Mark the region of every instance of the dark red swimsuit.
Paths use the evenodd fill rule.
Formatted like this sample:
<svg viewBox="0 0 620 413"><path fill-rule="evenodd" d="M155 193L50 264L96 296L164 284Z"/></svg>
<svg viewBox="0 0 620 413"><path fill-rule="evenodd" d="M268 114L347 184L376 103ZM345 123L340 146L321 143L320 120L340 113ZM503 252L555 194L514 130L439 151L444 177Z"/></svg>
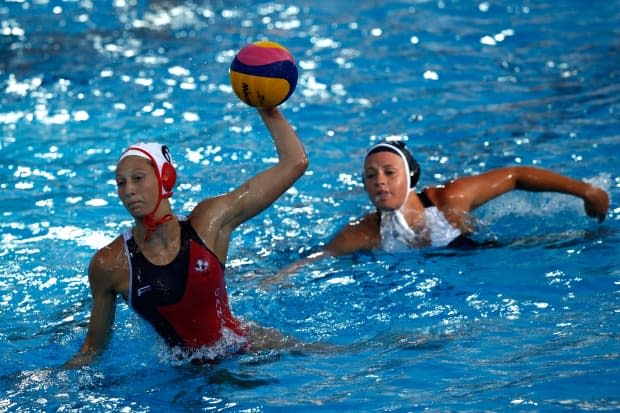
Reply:
<svg viewBox="0 0 620 413"><path fill-rule="evenodd" d="M170 346L180 346L187 349L195 349L213 344L221 338L223 328L229 329L238 335L245 336L246 332L241 322L234 317L229 308L224 277L224 267L198 236L188 219L179 219L181 230L181 246L178 255L171 263L161 266L155 265L148 261L139 249L129 230L124 234L125 250L129 261L130 277L129 305L142 317L149 322Z"/></svg>

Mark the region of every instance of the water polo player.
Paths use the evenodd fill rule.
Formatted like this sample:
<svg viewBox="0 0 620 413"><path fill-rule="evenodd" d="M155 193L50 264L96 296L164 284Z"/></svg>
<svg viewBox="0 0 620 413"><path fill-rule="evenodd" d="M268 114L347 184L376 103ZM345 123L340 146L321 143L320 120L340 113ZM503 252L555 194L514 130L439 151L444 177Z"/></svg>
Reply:
<svg viewBox="0 0 620 413"><path fill-rule="evenodd" d="M88 276L92 295L92 307L86 337L78 353L65 366L73 367L88 363L101 352L110 335L114 318L116 297L120 294L140 316L147 320L169 345L187 354L201 354L199 350L209 347L226 347L229 352L250 348L257 343L264 343L266 338L258 335L266 329L243 324L231 314L227 298L224 274L231 234L234 229L266 208L288 189L306 170L308 163L304 149L296 133L278 109L257 109L272 137L278 156L278 163L253 177L231 192L201 201L186 218L174 215L169 201L176 179L176 173L168 149L161 144L151 143L133 145L121 155L116 168L116 179L118 196L135 221L134 227L97 252L90 263Z"/></svg>
<svg viewBox="0 0 620 413"><path fill-rule="evenodd" d="M364 187L377 210L348 225L338 232L322 250L288 268L288 272L307 262L327 256L337 256L361 250L369 250L381 247L389 251L420 247L435 246L440 247L461 245L468 242L467 236L473 229L470 212L496 197L513 190L540 191L556 192L573 195L583 199L586 213L600 221L604 220L608 209L609 199L605 191L588 183L569 178L545 169L530 167L509 167L492 170L476 176L461 177L441 186L428 187L416 193L416 186L420 172L418 164L403 143L399 141L385 141L371 147L364 158L363 173Z"/></svg>

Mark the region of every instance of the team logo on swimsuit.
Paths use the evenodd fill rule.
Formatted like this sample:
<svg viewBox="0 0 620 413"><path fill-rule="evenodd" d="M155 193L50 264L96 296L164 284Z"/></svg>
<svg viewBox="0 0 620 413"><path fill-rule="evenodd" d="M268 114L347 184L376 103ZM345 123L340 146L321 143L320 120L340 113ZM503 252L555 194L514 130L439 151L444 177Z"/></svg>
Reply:
<svg viewBox="0 0 620 413"><path fill-rule="evenodd" d="M208 261L200 259L199 258L196 262L195 269L197 272L203 272L209 269L209 265Z"/></svg>
<svg viewBox="0 0 620 413"><path fill-rule="evenodd" d="M151 285L146 285L137 289L137 294L139 297L143 295L145 293L151 290Z"/></svg>

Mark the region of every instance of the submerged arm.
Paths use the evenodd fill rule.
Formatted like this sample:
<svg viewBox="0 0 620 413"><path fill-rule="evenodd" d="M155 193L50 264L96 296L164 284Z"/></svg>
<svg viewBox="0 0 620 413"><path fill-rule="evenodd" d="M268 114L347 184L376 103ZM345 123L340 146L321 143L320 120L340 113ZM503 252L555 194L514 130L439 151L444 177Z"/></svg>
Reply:
<svg viewBox="0 0 620 413"><path fill-rule="evenodd" d="M91 363L103 349L109 338L114 319L115 307L116 293L113 289L111 280L113 279L111 272L100 252L93 259L89 268L89 281L91 289L92 301L92 307L88 327L87 335L78 353L64 364L64 368L77 368Z"/></svg>
<svg viewBox="0 0 620 413"><path fill-rule="evenodd" d="M364 250L370 250L376 247L380 244L380 237L378 229L378 218L376 213L372 213L355 222L348 224L336 234L333 237L325 246L318 251L311 254L290 264L284 268L274 276L265 278L263 285L278 283L282 282L300 268L312 263L320 260L344 255Z"/></svg>

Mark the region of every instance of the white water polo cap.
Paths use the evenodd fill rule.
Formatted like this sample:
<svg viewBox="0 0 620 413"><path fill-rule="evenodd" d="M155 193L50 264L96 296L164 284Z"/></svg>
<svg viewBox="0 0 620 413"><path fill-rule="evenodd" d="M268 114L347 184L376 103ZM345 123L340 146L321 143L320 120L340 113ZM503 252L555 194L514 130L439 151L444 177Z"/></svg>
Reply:
<svg viewBox="0 0 620 413"><path fill-rule="evenodd" d="M131 146L124 151L120 157L118 162L129 156L137 156L150 160L154 168L157 179L159 183L160 193L160 199L169 198L173 193L172 191L176 182L176 171L172 163L172 159L168 146L153 142L146 143L138 143Z"/></svg>

